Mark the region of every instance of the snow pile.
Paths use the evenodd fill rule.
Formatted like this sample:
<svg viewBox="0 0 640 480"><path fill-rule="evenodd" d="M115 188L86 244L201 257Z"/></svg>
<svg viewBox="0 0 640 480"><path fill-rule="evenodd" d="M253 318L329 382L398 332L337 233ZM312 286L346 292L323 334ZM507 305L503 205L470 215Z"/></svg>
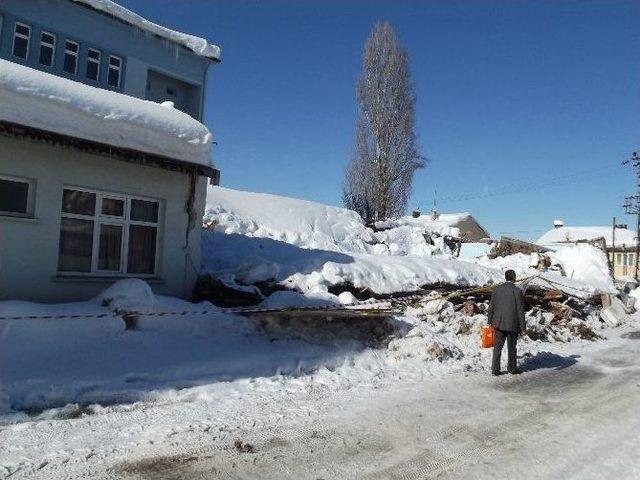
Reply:
<svg viewBox="0 0 640 480"><path fill-rule="evenodd" d="M470 262L490 268L498 268L503 271L510 269L514 270L519 278L538 276L532 284L545 288L554 287L543 280L548 280L557 284L555 288L560 288L569 293L583 298L602 293L615 293L616 289L610 273L606 257L603 251L586 243L577 245L556 246L556 252L547 252L552 262L551 270L545 271L535 269L540 257L536 252L530 255L521 253L490 259L487 255L465 260Z"/></svg>
<svg viewBox="0 0 640 480"><path fill-rule="evenodd" d="M608 262L605 253L600 249L587 244L578 244L574 246L559 247L553 252L548 253L553 262L559 264L567 277L573 279L585 282L604 293L615 293L616 289L610 273Z"/></svg>
<svg viewBox="0 0 640 480"><path fill-rule="evenodd" d="M414 255L418 256L447 255L451 255L451 249L445 244L443 236L433 236L431 239L433 244L427 243L424 235L425 231L422 227L418 227L406 225L380 231L375 233L376 238L386 246L390 255ZM384 250L383 253L388 253Z"/></svg>
<svg viewBox="0 0 640 480"><path fill-rule="evenodd" d="M550 230L541 236L536 242L537 244L547 246L554 248L556 244L560 244L574 242L581 240L593 240L601 237L605 238L607 247L613 246L613 230L611 226L575 227L562 226ZM636 241L636 233L628 229L615 229L615 246L630 245L635 245Z"/></svg>
<svg viewBox="0 0 640 480"><path fill-rule="evenodd" d="M153 307L155 302L155 296L149 285L142 280L133 278L118 281L99 294L95 300L103 306L109 307L115 311L136 312L146 312L153 311Z"/></svg>
<svg viewBox="0 0 640 480"><path fill-rule="evenodd" d="M425 284L444 283L466 286L484 285L491 282L500 282L504 277L500 271L445 257L431 257L379 255L363 253L347 253L298 247L281 241L275 241L268 238L255 238L237 234L226 234L216 231L204 231L202 241L202 272L211 274L229 284L249 285L266 281L276 282L288 288L298 290L307 296L325 298L331 286L350 284L359 289L366 288L378 293L388 293L417 290Z"/></svg>
<svg viewBox="0 0 640 480"><path fill-rule="evenodd" d="M42 409L70 404L113 403L129 403L154 399L171 394L174 388L184 388L218 381L275 376L299 371L303 363L310 369L340 364L345 356L354 354L354 341L334 342L329 348L293 340L277 342L258 333L247 319L223 313L207 302L194 304L170 297L155 295L148 297L148 286L139 280L117 282L95 299L84 302L48 305L14 301L0 302L1 316L44 316L57 318L26 318L1 320L0 373L2 414L10 414L17 410ZM120 309L113 308L115 304L136 310L144 306L146 314L136 315L135 329L126 330ZM173 312L177 314L149 315L160 312Z"/></svg>
<svg viewBox="0 0 640 480"><path fill-rule="evenodd" d="M132 25L150 33L166 39L183 46L198 55L215 60L220 60L220 49L218 46L211 44L205 39L172 30L154 23L125 8L110 0L72 0L78 3L84 4L94 9L114 17L128 24Z"/></svg>
<svg viewBox="0 0 640 480"><path fill-rule="evenodd" d="M212 136L207 127L181 111L144 100L83 84L0 59L0 120L109 145L148 153L205 166L211 166L210 151Z"/></svg>
<svg viewBox="0 0 640 480"><path fill-rule="evenodd" d="M464 213L440 214L434 220L430 214L420 215L419 217L405 216L384 221L376 222L376 228L381 229L395 228L404 226L417 227L423 232L432 233L436 233L443 236L447 235L456 237L460 237L460 231L457 225L461 222L471 217L471 213L465 212Z"/></svg>
<svg viewBox="0 0 640 480"><path fill-rule="evenodd" d="M331 287L348 285L382 294L417 290L425 286L441 283L463 286L478 286L504 281L503 271L512 267L521 277L541 274L532 267L538 263L531 256L518 255L490 260L486 255L469 261L453 258L442 237L432 236L433 245L427 243L422 233L427 221L406 216L405 222L415 221L423 226L403 225L375 233L364 225L361 218L353 211L312 202L274 195L238 191L219 187L209 187L204 223L211 227L202 234L202 271L221 280L230 286L242 287L262 282L275 282L310 297L339 304L337 297L328 295ZM557 255L556 261L572 278L563 277L559 272L544 272L541 276L563 284L569 293L581 296L590 296L597 293L613 291L613 285L606 269L606 259L593 247L582 245ZM440 234L450 227L439 227Z"/></svg>
<svg viewBox="0 0 640 480"><path fill-rule="evenodd" d="M247 192L220 187L208 186L204 224L214 223L216 231L232 234L239 234L251 237L260 237L288 243L299 247L344 252L368 252L377 241L372 230L367 228L358 214L352 210L270 194Z"/></svg>
<svg viewBox="0 0 640 480"><path fill-rule="evenodd" d="M207 206L203 220L204 224L213 226L215 231L271 239L284 242L304 248L318 249L348 253L368 253L378 255L416 255L421 256L450 255L451 251L445 244L440 232L458 233L457 229L439 223L437 228L433 225L425 229L424 225L400 225L376 232L366 226L360 216L352 210L276 195L241 191L219 187L209 186L207 197ZM427 243L424 236L425 232L434 232L433 244Z"/></svg>

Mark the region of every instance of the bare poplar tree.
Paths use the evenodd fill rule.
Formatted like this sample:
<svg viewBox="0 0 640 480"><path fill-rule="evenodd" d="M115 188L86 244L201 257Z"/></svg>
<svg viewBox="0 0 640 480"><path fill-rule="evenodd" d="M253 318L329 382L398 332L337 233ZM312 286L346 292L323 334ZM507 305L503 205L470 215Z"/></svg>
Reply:
<svg viewBox="0 0 640 480"><path fill-rule="evenodd" d="M346 207L355 210L368 222L376 221L403 214L411 192L413 177L416 170L424 167L424 159L418 151L415 130L415 107L416 97L410 78L409 60L407 54L399 44L393 28L387 21L376 23L365 45L362 73L357 82L356 91L358 111L355 140L355 148L346 170L343 188L343 201Z"/></svg>

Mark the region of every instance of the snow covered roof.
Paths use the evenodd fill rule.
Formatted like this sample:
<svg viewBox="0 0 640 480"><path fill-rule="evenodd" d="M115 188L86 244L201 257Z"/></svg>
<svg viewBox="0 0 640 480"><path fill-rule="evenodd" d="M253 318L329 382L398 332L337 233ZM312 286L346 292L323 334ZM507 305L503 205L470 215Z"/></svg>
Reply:
<svg viewBox="0 0 640 480"><path fill-rule="evenodd" d="M187 114L172 107L83 84L0 59L0 120L113 146L161 156L211 168L210 152L212 136L208 128Z"/></svg>
<svg viewBox="0 0 640 480"><path fill-rule="evenodd" d="M443 235L459 236L468 237L469 240L476 241L490 237L489 233L481 226L469 212L438 214L437 218L433 219L431 213L418 216L420 217L405 216L375 223L377 229L384 229L405 226L419 227L424 229L425 232L434 232Z"/></svg>
<svg viewBox="0 0 640 480"><path fill-rule="evenodd" d="M604 236L607 247L613 246L612 230L612 226L604 226L570 227L564 226L552 229L541 236L536 242L538 245L549 245L595 239ZM635 245L636 239L636 233L628 229L616 229L615 234L615 246L630 245Z"/></svg>
<svg viewBox="0 0 640 480"><path fill-rule="evenodd" d="M376 228L387 228L401 226L412 226L425 227L429 229L441 226L453 227L463 220L472 217L470 213L466 212L461 213L439 214L435 220L432 217L430 213L421 215L419 217L407 216L376 222Z"/></svg>
<svg viewBox="0 0 640 480"><path fill-rule="evenodd" d="M203 221L207 223L215 221L218 229L228 234L240 234L252 237L268 238L302 247L335 251L350 251L366 252L368 244L376 243L373 232L365 226L361 218L356 212L343 208L331 206L311 201L264 193L247 192L215 186L209 186L207 191L206 208Z"/></svg>
<svg viewBox="0 0 640 480"><path fill-rule="evenodd" d="M221 53L219 47L210 43L205 39L169 29L160 25L154 23L127 9L110 0L71 0L77 3L82 4L111 16L119 20L153 34L166 39L183 46L198 55L207 58L217 61L221 61Z"/></svg>

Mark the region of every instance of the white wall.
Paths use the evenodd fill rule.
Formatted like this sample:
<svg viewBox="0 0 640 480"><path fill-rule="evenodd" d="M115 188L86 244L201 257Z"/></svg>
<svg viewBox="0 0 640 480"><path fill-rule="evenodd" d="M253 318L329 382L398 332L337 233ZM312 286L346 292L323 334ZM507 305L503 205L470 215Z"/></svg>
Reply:
<svg viewBox="0 0 640 480"><path fill-rule="evenodd" d="M187 265L187 276L185 280L185 256L183 250L187 220L184 209L188 191L188 175L148 166L143 166L42 143L0 136L0 174L36 179L34 220L0 216L0 300L17 299L47 302L71 301L90 298L108 286L114 280L64 279L57 277L58 250L62 193L64 184L106 191L157 198L161 200L161 208L158 280L149 282L156 293L190 298L197 273L191 265ZM206 178L200 177L197 184L195 205L197 214L196 227L190 234L192 263L200 267L200 219L204 210L206 191Z"/></svg>

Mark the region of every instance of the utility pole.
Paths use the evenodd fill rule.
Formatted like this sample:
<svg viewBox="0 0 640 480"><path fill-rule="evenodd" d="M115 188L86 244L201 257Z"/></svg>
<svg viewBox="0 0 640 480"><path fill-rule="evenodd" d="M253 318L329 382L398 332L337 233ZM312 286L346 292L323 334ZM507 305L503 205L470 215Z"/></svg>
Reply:
<svg viewBox="0 0 640 480"><path fill-rule="evenodd" d="M633 214L637 216L636 229L635 267L635 272L634 277L637 282L640 273L638 272L640 263L639 261L640 249L640 157L637 152L633 152L632 157L622 162L623 165L631 164L636 170L636 195L625 197L625 201L624 206L626 214Z"/></svg>
<svg viewBox="0 0 640 480"><path fill-rule="evenodd" d="M613 217L612 230L612 238L611 247L614 248L616 247L615 239L615 235L616 229L627 229L627 225L625 224L620 224L616 223L616 217Z"/></svg>

